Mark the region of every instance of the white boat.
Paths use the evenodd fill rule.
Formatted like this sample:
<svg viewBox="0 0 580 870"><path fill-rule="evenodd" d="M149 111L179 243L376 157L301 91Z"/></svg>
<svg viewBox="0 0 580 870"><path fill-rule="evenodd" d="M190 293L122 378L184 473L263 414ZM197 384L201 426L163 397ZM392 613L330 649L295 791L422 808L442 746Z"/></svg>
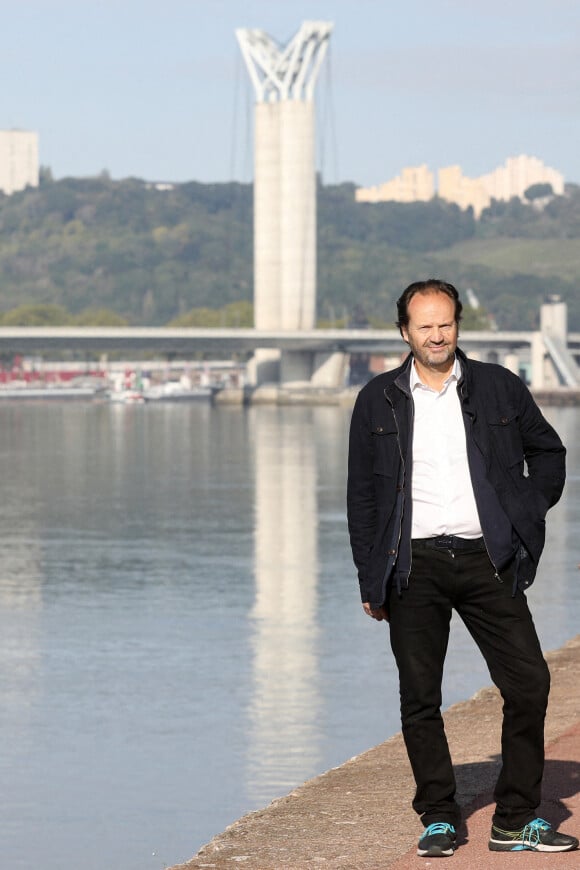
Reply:
<svg viewBox="0 0 580 870"><path fill-rule="evenodd" d="M0 400L72 400L76 399L89 400L105 397L105 391L103 387L81 386L26 386L0 386Z"/></svg>
<svg viewBox="0 0 580 870"><path fill-rule="evenodd" d="M171 401L189 401L204 400L208 401L212 399L218 388L206 386L185 386L179 382L168 382L151 386L143 390L145 402Z"/></svg>
<svg viewBox="0 0 580 870"><path fill-rule="evenodd" d="M109 394L109 398L111 402L121 404L144 404L146 400L143 391L135 389L124 389L120 390L112 390Z"/></svg>

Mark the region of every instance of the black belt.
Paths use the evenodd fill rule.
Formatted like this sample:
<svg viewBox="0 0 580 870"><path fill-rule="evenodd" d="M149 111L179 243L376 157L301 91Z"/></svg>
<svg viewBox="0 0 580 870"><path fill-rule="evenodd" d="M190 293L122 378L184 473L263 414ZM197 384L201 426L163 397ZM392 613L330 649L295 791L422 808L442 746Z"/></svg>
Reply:
<svg viewBox="0 0 580 870"><path fill-rule="evenodd" d="M419 539L412 539L412 545L414 546L446 550L458 550L485 551L486 547L483 537L472 539L467 539L451 535L445 535L441 536Z"/></svg>

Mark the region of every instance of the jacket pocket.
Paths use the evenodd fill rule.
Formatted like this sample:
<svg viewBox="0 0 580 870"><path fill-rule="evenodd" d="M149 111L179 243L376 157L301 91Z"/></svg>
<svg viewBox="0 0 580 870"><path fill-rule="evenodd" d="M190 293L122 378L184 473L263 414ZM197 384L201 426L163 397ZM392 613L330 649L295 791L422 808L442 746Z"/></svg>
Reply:
<svg viewBox="0 0 580 870"><path fill-rule="evenodd" d="M548 507L546 500L534 486L527 473L523 445L519 429L518 415L513 411L509 411L488 419L498 460L507 473L507 477L520 500L521 509L525 512L535 521L543 525Z"/></svg>
<svg viewBox="0 0 580 870"><path fill-rule="evenodd" d="M400 461L400 454L398 440L398 434L394 422L390 421L389 423L379 423L373 424L371 431L373 442L373 474L385 477L396 477Z"/></svg>
<svg viewBox="0 0 580 870"><path fill-rule="evenodd" d="M502 465L514 476L524 478L524 450L519 428L517 412L509 408L504 411L489 415L487 419L488 425L497 456Z"/></svg>

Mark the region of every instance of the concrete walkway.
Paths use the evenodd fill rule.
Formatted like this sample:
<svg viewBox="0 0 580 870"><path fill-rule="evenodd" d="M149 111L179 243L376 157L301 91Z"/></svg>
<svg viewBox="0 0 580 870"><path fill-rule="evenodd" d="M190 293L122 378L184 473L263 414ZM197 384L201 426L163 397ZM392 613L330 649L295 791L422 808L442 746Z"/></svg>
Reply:
<svg viewBox="0 0 580 870"><path fill-rule="evenodd" d="M401 734L396 735L381 745L312 780L264 809L241 818L200 850L192 860L169 870L196 870L203 867L219 870L241 866L250 870L287 870L322 867L356 870L417 870L445 866L445 859L417 858L416 844L423 827L410 807L414 786ZM491 853L487 847L493 805L491 793L499 768L501 700L495 688L485 688L468 701L453 706L445 714L446 728L456 771L459 801L464 809L465 824L459 833L459 845L451 864L461 870L521 867L539 870L580 867L580 851L547 855ZM561 649L546 655L553 678L546 729L547 756L542 805L537 813L565 832L580 835L580 634Z"/></svg>

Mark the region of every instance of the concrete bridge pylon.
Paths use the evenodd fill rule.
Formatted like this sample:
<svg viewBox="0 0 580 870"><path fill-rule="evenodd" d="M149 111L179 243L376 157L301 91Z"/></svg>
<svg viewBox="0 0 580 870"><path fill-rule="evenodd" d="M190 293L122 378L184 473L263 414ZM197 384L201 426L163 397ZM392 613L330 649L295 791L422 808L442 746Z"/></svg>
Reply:
<svg viewBox="0 0 580 870"><path fill-rule="evenodd" d="M264 31L255 29L237 29L236 35L255 92L254 217L254 324L257 330L311 330L316 324L316 202L314 93L317 77L324 59L333 25L323 21L305 21L287 45L280 45ZM311 379L313 362L307 358L282 361L280 351L263 349L253 359L254 378L257 384L303 374L302 379Z"/></svg>

